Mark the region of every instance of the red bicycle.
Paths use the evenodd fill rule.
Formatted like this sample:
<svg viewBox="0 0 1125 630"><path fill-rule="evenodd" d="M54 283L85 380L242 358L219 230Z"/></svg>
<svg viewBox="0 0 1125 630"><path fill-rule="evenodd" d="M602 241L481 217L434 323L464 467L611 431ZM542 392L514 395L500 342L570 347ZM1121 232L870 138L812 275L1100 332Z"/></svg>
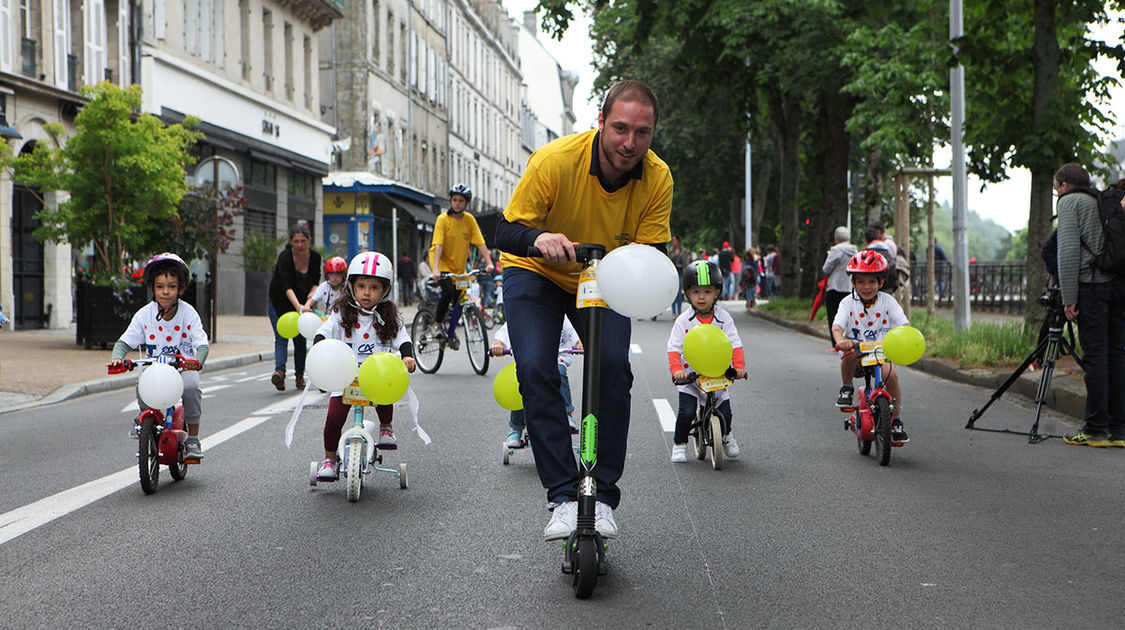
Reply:
<svg viewBox="0 0 1125 630"><path fill-rule="evenodd" d="M172 479L179 482L186 477L188 465L199 464L199 459L185 460L185 445L188 435L185 425L182 402L178 402L173 406L166 409L146 408L135 419L131 435L138 440L138 467L141 488L145 494L154 494L158 488L160 464L167 465ZM179 370L199 362L176 353L176 356L137 360L124 359L120 367L108 367L108 374L116 374L131 371L137 367L159 363L166 363Z"/></svg>
<svg viewBox="0 0 1125 630"><path fill-rule="evenodd" d="M889 465L892 447L900 447L905 443L893 441L892 436L893 413L896 401L884 386L881 366L889 362L884 355L881 341L858 342L855 355L860 359L860 366L855 374L864 378L865 385L856 391L857 406L850 408L842 408L841 411L852 414L845 422L845 429L852 431L856 435L859 452L865 456L869 454L873 442L880 465L884 466Z"/></svg>

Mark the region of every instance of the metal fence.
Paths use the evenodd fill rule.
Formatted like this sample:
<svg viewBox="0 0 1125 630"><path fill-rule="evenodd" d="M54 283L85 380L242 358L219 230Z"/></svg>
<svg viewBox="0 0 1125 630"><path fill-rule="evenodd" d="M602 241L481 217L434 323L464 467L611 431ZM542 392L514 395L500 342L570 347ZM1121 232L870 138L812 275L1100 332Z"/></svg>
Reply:
<svg viewBox="0 0 1125 630"><path fill-rule="evenodd" d="M1025 265L1021 263L993 262L976 262L969 265L970 307L1016 312L1023 311L1026 284ZM935 261L935 305L939 307L952 307L953 287L952 265L947 261ZM912 305L924 306L927 301L927 266L925 262L916 262L911 264Z"/></svg>

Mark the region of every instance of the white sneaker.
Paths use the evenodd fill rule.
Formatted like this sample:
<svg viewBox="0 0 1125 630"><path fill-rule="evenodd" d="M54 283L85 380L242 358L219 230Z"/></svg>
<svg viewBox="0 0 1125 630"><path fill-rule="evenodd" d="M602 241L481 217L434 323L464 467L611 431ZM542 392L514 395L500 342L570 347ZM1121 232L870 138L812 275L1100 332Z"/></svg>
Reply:
<svg viewBox="0 0 1125 630"><path fill-rule="evenodd" d="M544 539L548 541L567 538L577 525L577 501L567 501L555 507L552 511L551 517L544 531Z"/></svg>
<svg viewBox="0 0 1125 630"><path fill-rule="evenodd" d="M672 448L671 458L671 462L676 463L683 463L687 461L686 453L687 445L685 444L674 444Z"/></svg>
<svg viewBox="0 0 1125 630"><path fill-rule="evenodd" d="M613 516L613 509L604 502L596 501L596 512L595 528L602 537L608 539L617 537L618 529Z"/></svg>
<svg viewBox="0 0 1125 630"><path fill-rule="evenodd" d="M740 454L740 448L737 442L733 436L729 434L722 437L722 442L724 454L728 459L736 459Z"/></svg>
<svg viewBox="0 0 1125 630"><path fill-rule="evenodd" d="M523 435L521 431L512 430L508 435L505 442L505 446L508 448L522 448L523 444L521 439Z"/></svg>

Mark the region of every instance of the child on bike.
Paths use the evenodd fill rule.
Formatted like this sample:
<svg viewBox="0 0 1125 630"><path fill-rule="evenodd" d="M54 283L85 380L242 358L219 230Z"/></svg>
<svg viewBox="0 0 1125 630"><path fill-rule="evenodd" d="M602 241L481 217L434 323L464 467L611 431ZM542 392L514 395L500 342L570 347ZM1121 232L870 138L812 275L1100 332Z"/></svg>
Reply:
<svg viewBox="0 0 1125 630"><path fill-rule="evenodd" d="M348 264L342 257L336 256L330 258L325 262L324 269L326 280L316 287L311 297L312 303L324 303L323 312L329 313L341 295Z"/></svg>
<svg viewBox="0 0 1125 630"><path fill-rule="evenodd" d="M347 276L340 299L335 303L327 320L318 330L314 338L314 344L326 339L337 339L346 343L355 351L360 365L370 355L381 352L399 352L408 371L413 372L415 368L411 339L395 304L389 298L395 276L390 258L378 252L364 252L352 259L347 269ZM318 469L317 479L321 481L333 481L339 477L336 468L336 451L343 427L348 418L349 406L343 403L341 391L331 392L323 435L325 458ZM375 410L380 422L378 444L386 446L395 444L396 440L392 427L393 405L376 405Z"/></svg>
<svg viewBox="0 0 1125 630"><path fill-rule="evenodd" d="M186 358L181 365L183 385L182 401L189 436L185 445L185 460L202 460L203 452L198 438L202 396L199 384L199 373L209 351L208 338L198 314L192 306L180 299L188 284L190 271L186 263L176 254L164 252L155 256L146 263L142 276L144 283L152 293L154 299L135 313L128 327L115 344L107 367L114 368L120 367L129 353L143 347L142 351L146 358L180 355ZM138 395L138 402L142 410L147 407Z"/></svg>
<svg viewBox="0 0 1125 630"><path fill-rule="evenodd" d="M860 365L855 346L862 341L881 341L892 328L910 324L902 308L891 294L881 291L889 265L883 255L873 250L862 250L851 257L846 267L853 289L850 295L842 300L832 325L832 334L835 347L841 354L840 368L842 383L836 403L842 410L854 407L852 381ZM896 371L891 363L882 365L882 375L886 389L895 400L892 428L892 440L905 443L908 439L901 419L902 399Z"/></svg>
<svg viewBox="0 0 1125 630"><path fill-rule="evenodd" d="M697 260L687 265L682 275L682 290L692 307L691 311L683 311L674 322L667 346L669 366L674 381L683 381L688 378L690 366L685 362L683 355L683 341L688 331L700 324L712 324L724 331L732 346L732 365L738 379L746 377L744 352L740 337L730 314L716 304L722 289L723 275L716 264L703 260ZM671 462L687 462L686 452L688 435L699 406L706 400L706 395L695 380L685 385L676 385L679 392L679 408L673 440ZM732 412L728 392L724 388L716 393L717 411L721 417L723 426L722 447L726 458L737 458L740 453L739 445L731 433Z"/></svg>
<svg viewBox="0 0 1125 630"><path fill-rule="evenodd" d="M573 431L578 427L573 415L574 409L568 375L568 369L573 359L573 354L564 351L573 350L582 351L582 345L577 332L568 318L564 316L562 330L559 343L558 368L561 377L560 390L563 396L570 425ZM510 448L520 448L522 444L522 435L526 426L523 409L511 411L509 421L510 431L504 444ZM505 352L510 351L510 341L506 323L497 330L490 351L493 356L502 356Z"/></svg>

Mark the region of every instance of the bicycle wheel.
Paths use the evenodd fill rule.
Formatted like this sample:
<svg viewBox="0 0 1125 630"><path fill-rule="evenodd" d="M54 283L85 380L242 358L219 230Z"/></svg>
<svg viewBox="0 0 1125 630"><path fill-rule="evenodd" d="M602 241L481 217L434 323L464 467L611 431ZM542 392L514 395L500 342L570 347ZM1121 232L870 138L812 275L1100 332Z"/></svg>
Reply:
<svg viewBox="0 0 1125 630"><path fill-rule="evenodd" d="M488 337L480 309L474 306L470 306L463 312L463 323L465 331L466 348L474 371L479 375L485 375L488 369L489 359Z"/></svg>
<svg viewBox="0 0 1125 630"><path fill-rule="evenodd" d="M720 470L724 462L724 453L722 443L722 432L721 419L717 414L713 414L710 418L711 451L711 456L712 466L714 470Z"/></svg>
<svg viewBox="0 0 1125 630"><path fill-rule="evenodd" d="M491 330L493 329L495 324L494 320L492 316L487 309L482 307L481 310L482 318L486 329Z"/></svg>
<svg viewBox="0 0 1125 630"><path fill-rule="evenodd" d="M598 558L595 539L590 538L582 538L577 541L576 562L573 563L574 569L573 587L576 599L584 599L589 598L597 584L598 574L597 568Z"/></svg>
<svg viewBox="0 0 1125 630"><path fill-rule="evenodd" d="M874 441L880 466L888 466L891 455L891 430L892 420L889 401L884 398L878 398L874 409L875 437Z"/></svg>
<svg viewBox="0 0 1125 630"><path fill-rule="evenodd" d="M362 459L364 443L359 439L354 439L347 445L347 498L349 502L355 502L359 500L362 487L362 470L363 468Z"/></svg>
<svg viewBox="0 0 1125 630"><path fill-rule="evenodd" d="M695 455L698 460L702 460L706 458L707 446L706 434L708 425L703 421L698 421L692 434Z"/></svg>
<svg viewBox="0 0 1125 630"><path fill-rule="evenodd" d="M184 447L180 445L176 463L169 465L169 472L174 481L181 481L186 477L188 466L184 459Z"/></svg>
<svg viewBox="0 0 1125 630"><path fill-rule="evenodd" d="M423 373L433 373L437 371L442 362L444 354L444 345L440 337L435 335L430 331L435 320L433 312L427 309L419 309L412 322L411 337L417 365Z"/></svg>
<svg viewBox="0 0 1125 630"><path fill-rule="evenodd" d="M159 482L159 438L155 423L155 417L148 416L143 419L139 436L138 457L138 464L140 483L144 494L152 494L156 492Z"/></svg>

